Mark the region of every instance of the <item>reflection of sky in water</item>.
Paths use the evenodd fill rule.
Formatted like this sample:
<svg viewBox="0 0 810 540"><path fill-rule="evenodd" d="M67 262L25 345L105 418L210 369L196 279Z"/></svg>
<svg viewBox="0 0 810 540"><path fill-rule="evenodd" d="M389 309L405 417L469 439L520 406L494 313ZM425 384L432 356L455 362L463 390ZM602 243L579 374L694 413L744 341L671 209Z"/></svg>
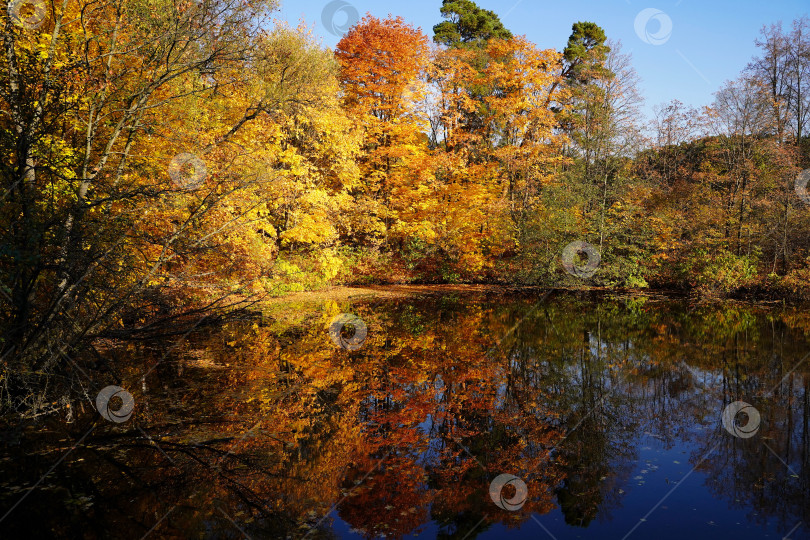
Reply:
<svg viewBox="0 0 810 540"><path fill-rule="evenodd" d="M535 539L552 538L548 533L559 539L569 538L622 539L632 530L630 537L680 540L729 538L740 539L783 538L777 533L768 534L762 526L751 523L750 518L757 515L751 509L730 508L727 501L715 498L706 490L706 472L694 469L692 456L697 456L702 448L678 441L673 444L665 444L655 435L640 433L633 441L637 448L638 456L628 477L615 482L606 478L612 492L621 499L620 507L598 517L585 528L577 528L566 524L565 517L559 507L546 515L535 515L518 529L496 524L484 531L480 530L469 538L500 538ZM342 538L363 538L362 534L340 518L337 511L329 514L334 524L332 531ZM403 538L435 538L440 528L434 523L429 523L420 528L418 534ZM428 432L433 421L429 417L419 427ZM790 538L805 538L799 529ZM776 520L765 520L771 526L777 525ZM695 431L714 428L698 426ZM535 520L539 521L549 532L544 531Z"/></svg>

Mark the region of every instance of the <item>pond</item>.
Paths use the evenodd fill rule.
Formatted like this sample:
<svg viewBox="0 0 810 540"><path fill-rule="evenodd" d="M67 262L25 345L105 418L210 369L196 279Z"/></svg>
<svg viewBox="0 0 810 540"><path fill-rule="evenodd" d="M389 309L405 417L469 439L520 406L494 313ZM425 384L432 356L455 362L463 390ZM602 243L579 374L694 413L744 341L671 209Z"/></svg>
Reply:
<svg viewBox="0 0 810 540"><path fill-rule="evenodd" d="M86 383L87 401L55 414L7 427L0 453L0 533L3 538L609 538L810 538L810 359L810 314L798 309L737 304L695 305L680 299L567 292L505 294L436 294L404 298L325 301L317 305L278 304L256 317L246 317L162 342L134 342L107 349L114 369Z"/></svg>

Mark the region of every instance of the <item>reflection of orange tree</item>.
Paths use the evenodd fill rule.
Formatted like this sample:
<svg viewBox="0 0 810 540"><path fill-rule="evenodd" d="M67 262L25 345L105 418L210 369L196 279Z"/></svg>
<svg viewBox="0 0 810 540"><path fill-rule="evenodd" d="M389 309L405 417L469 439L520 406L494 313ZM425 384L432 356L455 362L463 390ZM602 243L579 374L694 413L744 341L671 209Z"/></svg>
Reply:
<svg viewBox="0 0 810 540"><path fill-rule="evenodd" d="M368 537L378 537L382 535L391 538L397 538L417 530L420 525L428 521L429 506L435 494L426 484L425 471L415 458L415 454L406 447L401 447L389 456L383 448L370 455L364 451L354 456L357 460L345 474L341 487L344 493L351 494L341 504L338 509L341 518Z"/></svg>
<svg viewBox="0 0 810 540"><path fill-rule="evenodd" d="M217 386L213 392L184 392L183 405L210 421L183 434L161 440L169 453L183 465L186 450L215 469L209 474L188 474L195 485L208 485L204 495L197 495L194 506L202 508L217 500L229 500L244 512L285 516L295 522L309 521L346 496L339 509L345 520L370 534L403 535L426 520L429 506L440 489L442 502L436 508L457 508L460 513L482 510L509 519L512 515L497 509L488 498L488 482L503 471L542 470L528 480L531 498L524 510L548 511L555 475L548 472L543 444L554 438L545 420L547 413L523 417L515 397L504 400L498 389L506 385L509 396L524 395L509 381L502 365L482 357L489 339L469 332L469 328L497 331L482 324L492 315L478 307L453 314L452 328L432 320L414 321L395 309L376 315L360 311L372 331L362 349L351 354L334 348L323 329L333 313L314 324L298 324L280 333L260 322L232 323L179 352L180 360L163 361L153 373L160 380L183 378L198 385L204 380ZM176 422L171 406L153 399L141 418L152 426ZM487 468L486 474L455 440L469 447ZM351 489L368 471L374 471L360 486Z"/></svg>
<svg viewBox="0 0 810 540"><path fill-rule="evenodd" d="M464 533L463 529L471 530L481 516L485 516L484 527L493 522L518 523L524 521L532 512L544 514L553 508L553 491L562 479L559 461L552 463L549 452L554 443L562 438L562 431L551 426L552 414L527 399L529 394L518 379L511 378L503 363L481 358L470 360L471 370L446 378L441 398L442 411L435 416L433 426L443 449L430 468L432 485L443 494L434 504L433 517L446 528ZM513 513L500 510L490 500L488 490L490 481L501 472L514 474L526 481L529 498L521 510ZM508 498L512 493L504 492Z"/></svg>
<svg viewBox="0 0 810 540"><path fill-rule="evenodd" d="M393 327L388 336L389 349L375 350L373 362L363 364L367 375L359 411L365 423L366 442L353 457L353 465L345 484L347 490L368 471L374 471L339 508L341 517L369 535L402 536L422 521L429 503L433 505L433 518L441 522L455 521L456 529L467 525L456 520L465 516L487 514L489 522L500 521L515 522L527 519L531 512L547 513L552 507L553 488L561 481L558 466L550 463L549 449L563 433L550 425L551 414L534 402L527 402L528 396L539 393L541 389L522 387L520 381L509 376L505 363L484 357L485 343L482 337L469 332L469 328L481 328L486 311L471 310L454 316L452 331L438 325L439 331L425 330L417 335ZM489 499L489 481L502 472L528 472L529 500L522 510L514 514L499 510ZM473 528L478 517L468 525Z"/></svg>

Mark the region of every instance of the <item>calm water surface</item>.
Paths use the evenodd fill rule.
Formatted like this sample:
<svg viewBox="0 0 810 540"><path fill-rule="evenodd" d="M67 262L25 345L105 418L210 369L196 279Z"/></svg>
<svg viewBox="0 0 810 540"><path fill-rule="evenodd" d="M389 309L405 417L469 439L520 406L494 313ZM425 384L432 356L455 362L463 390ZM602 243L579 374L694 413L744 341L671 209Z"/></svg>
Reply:
<svg viewBox="0 0 810 540"><path fill-rule="evenodd" d="M195 333L178 342L125 344L109 351L116 369L88 385L86 403L71 412L11 426L3 433L0 459L0 538L267 538L691 538L810 538L810 396L808 392L810 315L805 310L728 305L694 307L683 301L639 297L619 298L556 293L540 301L540 296L432 296L395 300L279 306L258 317ZM122 424L103 420L91 405L99 389L117 383L133 395L136 413ZM328 333L330 322L341 313L355 314L364 322L347 324L340 336ZM499 490L501 474L515 477ZM34 490L28 489L53 467Z"/></svg>

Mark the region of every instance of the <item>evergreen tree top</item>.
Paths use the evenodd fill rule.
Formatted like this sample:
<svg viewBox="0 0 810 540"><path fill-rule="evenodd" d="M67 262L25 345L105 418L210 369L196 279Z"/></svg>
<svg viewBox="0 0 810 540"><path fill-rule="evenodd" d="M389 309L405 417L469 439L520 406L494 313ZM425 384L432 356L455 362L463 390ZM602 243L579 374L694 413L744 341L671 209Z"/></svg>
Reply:
<svg viewBox="0 0 810 540"><path fill-rule="evenodd" d="M433 27L435 42L453 48L475 48L483 46L490 38L510 39L512 34L503 24L496 13L481 8L471 0L443 0L441 12L443 18L448 19Z"/></svg>

